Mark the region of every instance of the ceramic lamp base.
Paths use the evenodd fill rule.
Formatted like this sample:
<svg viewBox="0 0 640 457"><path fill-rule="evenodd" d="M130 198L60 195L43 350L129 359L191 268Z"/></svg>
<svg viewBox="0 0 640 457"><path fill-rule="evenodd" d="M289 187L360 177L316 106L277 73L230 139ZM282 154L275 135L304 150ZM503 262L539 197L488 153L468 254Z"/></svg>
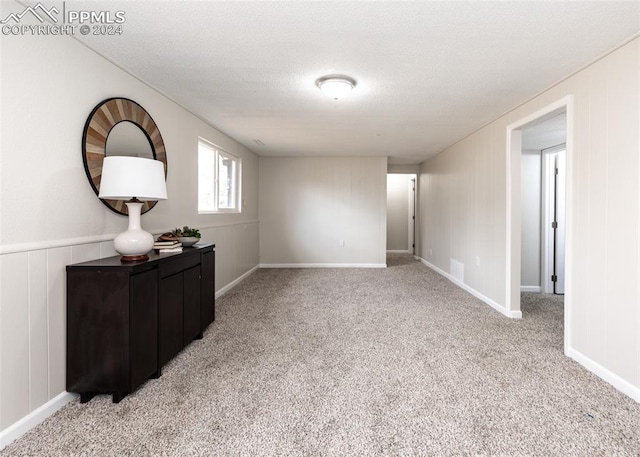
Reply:
<svg viewBox="0 0 640 457"><path fill-rule="evenodd" d="M141 229L141 223L140 225L142 202L126 202L129 214L129 225L127 230L117 235L114 241L114 247L117 252L122 255L121 262L133 262L147 260L148 256L147 253L153 248L154 240L151 234Z"/></svg>

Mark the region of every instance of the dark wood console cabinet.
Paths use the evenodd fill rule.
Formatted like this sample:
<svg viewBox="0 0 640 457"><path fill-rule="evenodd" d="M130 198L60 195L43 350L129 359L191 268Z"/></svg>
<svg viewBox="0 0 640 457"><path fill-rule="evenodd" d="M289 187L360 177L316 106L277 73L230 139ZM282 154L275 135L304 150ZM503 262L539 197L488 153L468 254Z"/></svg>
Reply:
<svg viewBox="0 0 640 457"><path fill-rule="evenodd" d="M194 339L201 338L206 327L215 319L214 291L215 253L214 244L204 244L185 249L181 253L149 254L149 260L141 262L121 263L118 256L67 266L67 347L66 390L80 394L83 403L100 393L111 393L115 404L151 377L159 377L163 365Z"/></svg>

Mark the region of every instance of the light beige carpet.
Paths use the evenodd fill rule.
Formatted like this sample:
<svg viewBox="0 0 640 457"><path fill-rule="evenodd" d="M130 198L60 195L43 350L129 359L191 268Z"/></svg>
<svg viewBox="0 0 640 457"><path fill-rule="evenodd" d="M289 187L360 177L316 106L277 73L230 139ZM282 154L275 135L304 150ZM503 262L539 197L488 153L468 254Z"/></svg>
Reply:
<svg viewBox="0 0 640 457"><path fill-rule="evenodd" d="M289 456L449 455L640 456L640 406L563 355L562 298L528 294L523 297L523 320L513 320L505 317L408 256L393 255L387 269L267 269L258 271L218 301L216 319L201 341L195 341L165 368L162 378L151 381L116 405L109 396L99 396L87 404L71 403L6 449L1 456L191 456Z"/></svg>

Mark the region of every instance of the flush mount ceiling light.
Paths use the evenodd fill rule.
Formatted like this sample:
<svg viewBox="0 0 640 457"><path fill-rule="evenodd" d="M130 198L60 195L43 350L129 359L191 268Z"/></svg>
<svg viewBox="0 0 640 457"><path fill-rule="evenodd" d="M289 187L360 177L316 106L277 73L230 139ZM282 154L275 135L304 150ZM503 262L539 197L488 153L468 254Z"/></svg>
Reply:
<svg viewBox="0 0 640 457"><path fill-rule="evenodd" d="M349 77L341 75L331 75L320 78L316 81L316 84L324 94L333 99L338 100L347 96L356 85L356 81Z"/></svg>

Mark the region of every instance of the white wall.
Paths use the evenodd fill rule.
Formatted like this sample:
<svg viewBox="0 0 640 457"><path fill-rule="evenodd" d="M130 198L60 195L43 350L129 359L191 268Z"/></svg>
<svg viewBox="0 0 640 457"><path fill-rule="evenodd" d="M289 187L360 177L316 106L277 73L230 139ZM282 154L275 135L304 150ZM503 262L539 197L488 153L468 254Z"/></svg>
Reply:
<svg viewBox="0 0 640 457"><path fill-rule="evenodd" d="M541 151L524 150L521 159L521 258L521 285L524 291L540 291L541 283L541 180L542 176L541 161Z"/></svg>
<svg viewBox="0 0 640 457"><path fill-rule="evenodd" d="M421 256L437 268L447 271L451 257L466 264L465 284L504 307L506 302L506 227L507 155L506 130L508 126L569 95L573 96L573 130L569 129L567 141L572 142L574 153L568 171L572 176L569 202L573 222L568 236L572 241L572 251L567 253L572 272L567 278L567 291L571 293L572 308L568 323L571 330L565 352L640 402L640 239L640 138L640 39L636 39L469 136L423 164L421 170ZM482 259L478 267L473 263L477 255Z"/></svg>
<svg viewBox="0 0 640 457"><path fill-rule="evenodd" d="M390 251L409 251L409 218L410 206L409 191L410 181L415 176L404 174L389 174L387 178L387 240L386 249Z"/></svg>
<svg viewBox="0 0 640 457"><path fill-rule="evenodd" d="M374 157L358 157L270 158L260 157L260 264L265 265L296 265L300 266L321 265L335 265L384 266L386 262L386 158ZM344 240L344 247L339 246L340 240Z"/></svg>
<svg viewBox="0 0 640 457"><path fill-rule="evenodd" d="M81 144L84 124L94 106L108 97L128 97L140 103L153 117L164 139L168 158L168 200L160 202L152 211L142 216L143 228L156 233L178 226L188 225L201 228L204 241L217 243L216 291L221 290L258 264L258 159L256 155L69 37L26 36L2 36L1 47L0 228L0 431L6 429L65 390L65 354L66 264L114 255L111 239L127 227L127 218L111 212L98 200L87 180L83 166ZM204 137L243 159L243 214L197 215L197 136ZM0 17L25 9L18 3L2 1Z"/></svg>

